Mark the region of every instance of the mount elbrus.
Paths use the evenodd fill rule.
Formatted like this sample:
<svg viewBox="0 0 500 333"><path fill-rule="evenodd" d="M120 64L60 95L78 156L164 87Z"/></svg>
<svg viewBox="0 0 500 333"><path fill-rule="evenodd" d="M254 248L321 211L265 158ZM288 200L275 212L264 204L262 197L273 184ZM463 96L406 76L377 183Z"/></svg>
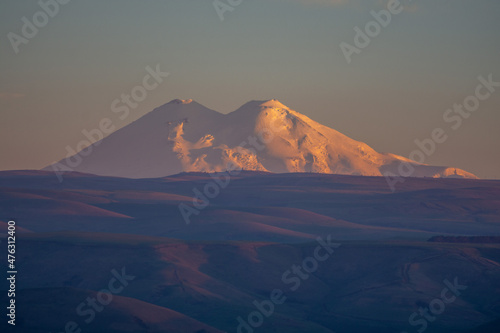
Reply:
<svg viewBox="0 0 500 333"><path fill-rule="evenodd" d="M473 174L457 168L424 165L394 154L377 152L365 143L354 140L333 129L319 123L275 100L248 102L235 111L228 114L223 114L207 108L194 101L177 99L155 109L139 119L93 144L92 153L78 156L78 162L68 166L71 156L47 167L46 170L61 170L61 165L70 170L100 175L133 178L146 178L161 177L182 172L224 172L230 165L240 167L245 170L267 171L276 173L299 172L309 172L353 175L380 176L390 173L398 175L398 167L404 162L411 164L414 177L433 177L478 178Z"/></svg>

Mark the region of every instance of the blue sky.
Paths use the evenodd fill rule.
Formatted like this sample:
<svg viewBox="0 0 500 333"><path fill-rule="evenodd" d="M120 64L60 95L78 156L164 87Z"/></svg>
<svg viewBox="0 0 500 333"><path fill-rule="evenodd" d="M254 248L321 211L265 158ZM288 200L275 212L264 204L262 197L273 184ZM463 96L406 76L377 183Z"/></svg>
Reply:
<svg viewBox="0 0 500 333"><path fill-rule="evenodd" d="M182 0L134 1L130 0L82 1L73 0L59 8L59 12L15 53L7 35L11 32L21 35L23 16L30 20L41 9L37 1L8 1L0 2L1 63L0 98L1 121L0 126L0 169L41 168L65 156L65 146L75 146L83 137L80 131L97 127L102 117L111 117L110 104L121 94L140 84L148 66L158 65L171 75L142 102L125 121L115 123L121 127L174 98L191 98L208 107L226 113L250 100L275 98L292 108L355 139L366 142L377 150L407 156L416 148L414 140L429 137L433 128L445 126L442 115L446 110L473 93L478 83L477 77L491 74L500 82L500 2L493 0L424 0L402 1L403 12L393 16L391 22L348 64L339 46L341 42L354 43L354 26L362 27L373 18L369 12L383 10L388 2L379 0L244 0L220 20L211 0ZM500 156L498 146L500 139L500 89L488 99L443 143L425 163L459 167L485 178L500 178Z"/></svg>

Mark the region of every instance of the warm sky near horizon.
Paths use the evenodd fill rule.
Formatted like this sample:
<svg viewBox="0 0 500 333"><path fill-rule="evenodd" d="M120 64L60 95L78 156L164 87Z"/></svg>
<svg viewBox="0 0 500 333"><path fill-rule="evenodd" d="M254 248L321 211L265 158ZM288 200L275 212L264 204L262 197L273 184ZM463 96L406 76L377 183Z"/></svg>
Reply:
<svg viewBox="0 0 500 333"><path fill-rule="evenodd" d="M81 130L97 128L101 119L108 117L120 128L173 98L192 99L212 109L225 113L235 110L247 101L276 98L287 106L372 147L378 151L395 153L407 157L416 147L414 140L428 138L436 127L444 128L449 137L425 162L429 164L454 166L471 172L482 178L500 178L500 86L455 131L443 119L444 112L475 92L479 76L489 77L500 83L500 0L402 0L403 12L392 16L391 22L358 54L352 55L352 62L348 64L339 45L344 42L354 45L355 27L364 28L373 18L369 13L386 7L386 0L244 0L220 20L211 0L158 0L154 1L110 0L73 1L59 7L60 11L15 53L8 37L9 32L22 36L23 16L33 23L33 15L42 9L37 1L7 1L0 2L1 63L0 98L0 169L39 169L66 156L66 146L74 146L84 138ZM142 82L147 66L154 67L171 74L139 104L125 121L120 121L111 110L112 102Z"/></svg>

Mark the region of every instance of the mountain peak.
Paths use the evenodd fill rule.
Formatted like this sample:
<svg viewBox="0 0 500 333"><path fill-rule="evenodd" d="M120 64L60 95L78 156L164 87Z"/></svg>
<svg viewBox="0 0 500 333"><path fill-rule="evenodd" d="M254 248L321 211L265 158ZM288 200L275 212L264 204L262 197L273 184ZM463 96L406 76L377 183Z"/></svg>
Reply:
<svg viewBox="0 0 500 333"><path fill-rule="evenodd" d="M235 114L239 114L243 113L248 114L258 114L266 109L270 109L279 110L279 109L286 110L291 110L289 108L277 100L275 99L271 99L267 100L254 100L246 103L240 107L240 108L232 112Z"/></svg>
<svg viewBox="0 0 500 333"><path fill-rule="evenodd" d="M290 109L276 99L269 99L271 100L264 101L259 105L262 107L273 108Z"/></svg>
<svg viewBox="0 0 500 333"><path fill-rule="evenodd" d="M193 100L191 99L184 100L180 99L174 99L167 103L168 104L189 104L193 102Z"/></svg>

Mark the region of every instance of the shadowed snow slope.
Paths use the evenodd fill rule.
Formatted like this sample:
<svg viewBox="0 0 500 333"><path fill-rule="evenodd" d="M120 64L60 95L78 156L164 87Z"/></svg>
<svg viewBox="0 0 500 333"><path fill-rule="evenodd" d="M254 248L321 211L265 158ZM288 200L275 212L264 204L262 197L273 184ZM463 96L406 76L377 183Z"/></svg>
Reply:
<svg viewBox="0 0 500 333"><path fill-rule="evenodd" d="M160 177L183 172L217 172L226 170L230 166L236 165L246 170L265 171L280 173L291 172L309 172L353 175L380 176L388 173L399 174L398 169L402 162L409 162L413 168L410 177L478 178L472 174L458 168L432 166L416 163L398 155L377 152L366 144L352 139L333 129L322 125L274 100L248 102L234 112L225 115L209 109L192 100L173 100L94 144L91 153L86 156L73 156L72 162L66 159L46 168L47 170L60 169L62 165L72 170L100 175L139 178Z"/></svg>

